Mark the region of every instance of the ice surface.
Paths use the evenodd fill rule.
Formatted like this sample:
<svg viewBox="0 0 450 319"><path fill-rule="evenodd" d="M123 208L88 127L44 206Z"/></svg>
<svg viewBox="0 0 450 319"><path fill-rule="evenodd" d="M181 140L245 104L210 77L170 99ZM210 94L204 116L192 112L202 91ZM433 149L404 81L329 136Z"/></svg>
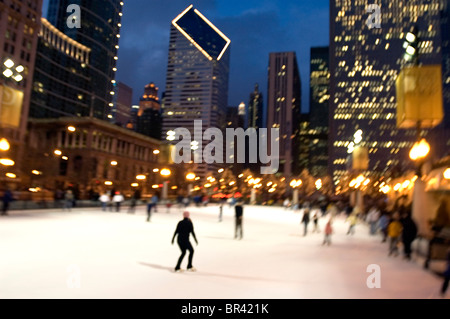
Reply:
<svg viewBox="0 0 450 319"><path fill-rule="evenodd" d="M102 212L98 209L83 209L70 212L48 211L11 212L10 216L0 218L0 298L91 298L124 299L132 298L147 299L377 299L384 298L417 299L440 298L439 292L443 279L426 269L417 261L408 262L399 257L388 257L388 244L382 244L379 236L371 237L366 225L358 224L355 236L346 236L347 226L343 218L336 218L332 246L322 246L323 234L312 234L312 222L308 236L303 237L301 214L279 208L245 206L244 211L244 240L234 240L233 210L225 206L223 223L218 222L219 207L212 206L205 208L189 208L199 243L195 248L194 265L199 272L179 274L172 272L180 253L177 245L170 244L177 223L182 217L183 210L173 207L168 215L164 207L152 215L151 223L147 223L145 210L141 206L135 214ZM367 285L367 267L373 264L381 266L381 289L370 289ZM326 221L324 217L319 223L323 230ZM188 264L186 255L183 266Z"/></svg>

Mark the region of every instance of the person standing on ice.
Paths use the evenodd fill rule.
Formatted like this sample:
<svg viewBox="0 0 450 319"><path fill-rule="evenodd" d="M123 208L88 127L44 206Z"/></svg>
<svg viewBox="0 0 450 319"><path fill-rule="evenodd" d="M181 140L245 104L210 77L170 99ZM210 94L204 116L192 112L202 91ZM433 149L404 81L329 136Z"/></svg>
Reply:
<svg viewBox="0 0 450 319"><path fill-rule="evenodd" d="M349 228L347 234L348 235L354 235L355 233L355 228L357 224L358 220L358 215L356 213L352 213L347 219L347 222L349 222Z"/></svg>
<svg viewBox="0 0 450 319"><path fill-rule="evenodd" d="M304 236L308 235L307 234L308 225L310 221L310 207L308 206L307 205L304 209L303 217L302 218L302 222L304 225Z"/></svg>
<svg viewBox="0 0 450 319"><path fill-rule="evenodd" d="M330 218L326 225L325 230L325 235L323 245L325 245L326 244L331 245L331 236L333 232L332 223L332 218Z"/></svg>
<svg viewBox="0 0 450 319"><path fill-rule="evenodd" d="M411 210L405 207L400 220L403 227L402 236L402 240L404 251L404 258L411 261L411 255L412 251L411 246L414 240L416 239L418 231L417 226L411 216Z"/></svg>
<svg viewBox="0 0 450 319"><path fill-rule="evenodd" d="M399 220L400 218L399 213L395 212L393 216L393 220L391 222L388 227L388 236L390 240L389 255L389 256L393 255L398 256L398 244L399 244L402 233L403 227L400 221Z"/></svg>
<svg viewBox="0 0 450 319"><path fill-rule="evenodd" d="M185 256L187 251L189 251L188 263L187 270L194 272L196 271L192 264L194 252L194 249L192 245L189 240L190 234L192 234L195 241L198 246L198 242L194 230L193 224L190 218L190 213L186 211L183 214L183 220L178 223L177 227L172 239L172 246L174 243L175 239L178 235L177 242L181 251L181 255L180 256L177 264L175 268L175 272L181 272L181 264Z"/></svg>
<svg viewBox="0 0 450 319"><path fill-rule="evenodd" d="M240 239L243 239L243 206L241 201L240 201L236 204L235 209L235 239L237 239L239 234Z"/></svg>

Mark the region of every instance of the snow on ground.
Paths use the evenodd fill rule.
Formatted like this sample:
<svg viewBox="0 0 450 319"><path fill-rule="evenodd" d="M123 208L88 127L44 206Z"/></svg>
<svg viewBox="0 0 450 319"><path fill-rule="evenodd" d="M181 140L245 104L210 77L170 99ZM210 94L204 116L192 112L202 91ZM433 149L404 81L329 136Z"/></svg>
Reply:
<svg viewBox="0 0 450 319"><path fill-rule="evenodd" d="M308 235L303 237L301 214L279 208L245 206L244 211L244 240L234 240L234 211L227 206L224 210L224 221L218 222L219 207L212 206L205 208L189 208L199 243L195 248L194 265L199 271L195 273L174 273L173 269L180 254L177 244L171 245L172 236L183 210L173 207L169 213L162 207L152 215L151 223L147 223L145 209L141 206L135 214L102 212L98 209L81 209L70 212L52 211L11 212L10 217L0 217L0 298L46 298L167 299L420 299L438 298L443 278L423 269L422 263L405 261L400 257L388 257L388 244L382 244L380 236L370 237L366 225L358 224L355 236L346 236L347 225L341 216L334 223L335 232L332 246L322 246L323 234L312 234L312 223ZM381 289L371 289L367 287L368 265L378 264L381 268ZM326 222L324 217L320 222L322 230ZM188 264L186 255L183 266Z"/></svg>

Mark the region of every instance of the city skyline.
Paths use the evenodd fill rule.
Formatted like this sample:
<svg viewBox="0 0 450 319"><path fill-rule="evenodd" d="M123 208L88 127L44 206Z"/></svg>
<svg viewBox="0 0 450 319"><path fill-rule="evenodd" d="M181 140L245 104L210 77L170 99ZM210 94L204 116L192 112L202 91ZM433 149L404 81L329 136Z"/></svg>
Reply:
<svg viewBox="0 0 450 319"><path fill-rule="evenodd" d="M309 82L309 61L310 47L328 45L328 29L329 0L307 1L298 2L293 0L283 1L266 0L262 1L249 0L244 3L237 1L188 1L180 0L172 1L170 8L161 0L152 1L151 11L150 16L142 14L141 8L149 4L145 0L123 1L124 3L118 65L117 80L128 85L134 89L133 104L139 105L140 89L152 81L159 87L161 95L165 91L167 57L170 23L179 13L192 3L231 39L230 78L229 105L237 105L248 100L248 93L253 90L255 83L259 83L263 96L267 97L267 68L270 52L296 51L303 84ZM304 86L302 92L304 111L308 110L309 87ZM48 0L44 1L43 15L46 16ZM320 25L316 24L317 19L323 21Z"/></svg>

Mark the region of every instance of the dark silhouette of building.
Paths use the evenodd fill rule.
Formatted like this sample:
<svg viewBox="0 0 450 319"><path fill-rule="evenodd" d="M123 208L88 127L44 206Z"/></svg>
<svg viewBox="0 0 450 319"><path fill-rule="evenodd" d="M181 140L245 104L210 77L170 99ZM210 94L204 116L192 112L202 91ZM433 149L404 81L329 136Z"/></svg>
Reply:
<svg viewBox="0 0 450 319"><path fill-rule="evenodd" d="M280 53L271 53L269 65L268 106L268 116L267 127L269 130L269 138L271 128L280 128L280 170L285 176L289 176L300 173L300 168L297 159L299 156L299 140L300 126L301 104L301 80L296 56L295 52L284 52Z"/></svg>
<svg viewBox="0 0 450 319"><path fill-rule="evenodd" d="M160 140L161 138L162 123L161 108L161 104L158 95L158 89L154 83L149 83L151 84L146 85L144 93L140 100L139 106L139 110L137 116L136 131L141 134Z"/></svg>
<svg viewBox="0 0 450 319"><path fill-rule="evenodd" d="M131 114L133 94L133 89L121 82L118 82L116 88L116 97L114 105L112 112L112 123L122 127L126 127L131 120Z"/></svg>
<svg viewBox="0 0 450 319"><path fill-rule="evenodd" d="M252 127L256 129L263 128L266 126L263 122L263 96L259 89L259 85L256 83L254 91L250 95L250 99L248 107L247 120L247 128Z"/></svg>
<svg viewBox="0 0 450 319"><path fill-rule="evenodd" d="M321 177L328 175L328 143L329 121L329 83L330 79L329 66L329 51L328 47L311 48L310 69L310 110L309 129L311 137L309 166L308 169L312 176Z"/></svg>

